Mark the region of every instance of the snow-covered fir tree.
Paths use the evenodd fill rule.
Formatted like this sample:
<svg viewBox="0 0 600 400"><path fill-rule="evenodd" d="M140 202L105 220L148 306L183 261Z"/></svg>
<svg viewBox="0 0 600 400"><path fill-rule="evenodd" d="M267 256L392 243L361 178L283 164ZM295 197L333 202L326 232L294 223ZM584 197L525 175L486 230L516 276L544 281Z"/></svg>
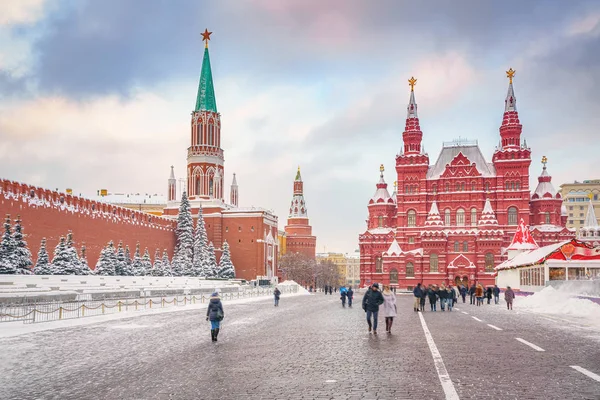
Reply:
<svg viewBox="0 0 600 400"><path fill-rule="evenodd" d="M122 276L129 275L128 272L127 274L129 268L127 264L125 251L123 248L122 241L120 241L118 245L117 252L116 251L117 264L115 270L116 275Z"/></svg>
<svg viewBox="0 0 600 400"><path fill-rule="evenodd" d="M133 262L130 251L128 245L125 248L125 260L126 266L125 271L124 271L126 276L132 276L134 275L133 266Z"/></svg>
<svg viewBox="0 0 600 400"><path fill-rule="evenodd" d="M67 236L66 243L65 253L68 261L64 270L64 275L78 275L82 274L82 269L78 254L73 242L73 235L70 231Z"/></svg>
<svg viewBox="0 0 600 400"><path fill-rule="evenodd" d="M212 242L210 242L207 251L207 256L206 263L204 267L205 275L208 278L213 278L218 276L218 268L214 246Z"/></svg>
<svg viewBox="0 0 600 400"><path fill-rule="evenodd" d="M83 244L81 250L81 255L79 259L80 261L81 275L89 275L93 274L93 272L90 268L87 260L86 253L86 248L85 244Z"/></svg>
<svg viewBox="0 0 600 400"><path fill-rule="evenodd" d="M115 275L117 261L114 245L111 240L108 245L102 250L98 261L96 265L95 272L96 275L111 276Z"/></svg>
<svg viewBox="0 0 600 400"><path fill-rule="evenodd" d="M171 265L170 260L169 262L169 257L168 253L166 249L164 249L163 254L162 261L163 275L161 276L172 276Z"/></svg>
<svg viewBox="0 0 600 400"><path fill-rule="evenodd" d="M172 265L173 275L180 276L190 275L192 267L193 256L194 236L193 220L189 201L186 192L183 192L178 215L178 221L176 230L177 242L176 253L173 259Z"/></svg>
<svg viewBox="0 0 600 400"><path fill-rule="evenodd" d="M13 274L17 273L16 248L16 244L12 235L11 234L11 224L10 215L7 215L4 225L4 231L0 245L0 274Z"/></svg>
<svg viewBox="0 0 600 400"><path fill-rule="evenodd" d="M31 266L32 268L32 256L30 251L24 238L23 229L21 223L21 221L19 214L15 222L13 237L16 246L15 251L15 265L17 274L32 274Z"/></svg>
<svg viewBox="0 0 600 400"><path fill-rule="evenodd" d="M46 247L46 238L43 238L40 245L39 251L38 251L36 264L33 270L34 274L39 275L52 275L52 270L50 262L48 253Z"/></svg>
<svg viewBox="0 0 600 400"><path fill-rule="evenodd" d="M193 259L192 266L192 270L193 276L205 276L205 271L203 266L206 262L207 254L207 245L208 243L205 223L203 219L203 212L202 207L200 204L196 225L196 229L194 237Z"/></svg>
<svg viewBox="0 0 600 400"><path fill-rule="evenodd" d="M230 249L228 243L225 241L223 244L223 249L219 264L219 268L218 277L221 278L231 279L235 278L235 269L231 259Z"/></svg>
<svg viewBox="0 0 600 400"><path fill-rule="evenodd" d="M163 273L162 262L160 251L158 248L155 251L154 258L154 262L150 275L155 276L163 276L162 273Z"/></svg>
<svg viewBox="0 0 600 400"><path fill-rule="evenodd" d="M144 255L142 259L143 264L145 273L145 275L151 275L152 265L152 263L148 249L146 247Z"/></svg>
<svg viewBox="0 0 600 400"><path fill-rule="evenodd" d="M61 236L59 242L55 248L51 266L51 270L53 275L65 275L70 268L70 257L67 251L66 241L64 236Z"/></svg>
<svg viewBox="0 0 600 400"><path fill-rule="evenodd" d="M138 242L136 245L136 249L132 262L131 267L131 271L133 276L145 276L146 272L144 266L143 260L140 254L140 247Z"/></svg>

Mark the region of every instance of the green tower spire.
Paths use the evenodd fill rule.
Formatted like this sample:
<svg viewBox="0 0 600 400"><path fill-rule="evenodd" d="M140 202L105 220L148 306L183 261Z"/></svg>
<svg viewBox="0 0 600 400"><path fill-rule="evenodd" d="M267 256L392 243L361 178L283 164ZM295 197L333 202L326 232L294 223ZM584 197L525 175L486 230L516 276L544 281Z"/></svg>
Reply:
<svg viewBox="0 0 600 400"><path fill-rule="evenodd" d="M196 104L194 111L209 111L217 113L216 101L215 96L208 48L208 37L205 38L206 44L203 59Z"/></svg>

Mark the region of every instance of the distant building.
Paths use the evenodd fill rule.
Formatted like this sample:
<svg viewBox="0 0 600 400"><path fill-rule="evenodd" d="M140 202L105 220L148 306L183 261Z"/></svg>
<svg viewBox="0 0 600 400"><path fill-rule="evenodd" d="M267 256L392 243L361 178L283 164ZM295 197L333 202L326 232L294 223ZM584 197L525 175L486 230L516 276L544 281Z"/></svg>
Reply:
<svg viewBox="0 0 600 400"><path fill-rule="evenodd" d="M358 250L353 253L346 253L346 265L345 274L346 284L357 287L360 285L360 253Z"/></svg>
<svg viewBox="0 0 600 400"><path fill-rule="evenodd" d="M285 227L286 247L286 252L295 252L304 254L312 258L315 258L316 244L316 237L312 235L312 228L309 223L308 212L303 193L303 183L299 166L297 172L293 185L293 197L291 202L287 224Z"/></svg>
<svg viewBox="0 0 600 400"><path fill-rule="evenodd" d="M595 207L600 207L600 179L594 180L585 180L581 182L565 183L560 186L563 203L563 210L567 216L567 227L579 230L584 225L588 209L588 205L591 204ZM598 214L595 219L599 219Z"/></svg>
<svg viewBox="0 0 600 400"><path fill-rule="evenodd" d="M92 196L91 199L100 202L119 206L125 208L159 216L163 215L163 211L167 204L167 199L164 195L154 194L141 194L137 193L133 194L117 193L107 193L104 195Z"/></svg>
<svg viewBox="0 0 600 400"><path fill-rule="evenodd" d="M345 284L346 280L345 280L347 264L347 259L344 253L339 253L330 252L326 253L316 253L316 262L325 261L330 261L335 264L337 268L338 274L342 277L340 282L337 283L340 285Z"/></svg>

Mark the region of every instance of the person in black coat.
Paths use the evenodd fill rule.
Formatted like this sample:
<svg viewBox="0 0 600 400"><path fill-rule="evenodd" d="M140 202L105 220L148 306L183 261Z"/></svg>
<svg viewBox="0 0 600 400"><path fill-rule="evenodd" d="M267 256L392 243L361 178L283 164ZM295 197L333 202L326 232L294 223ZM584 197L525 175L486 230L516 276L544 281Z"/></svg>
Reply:
<svg viewBox="0 0 600 400"><path fill-rule="evenodd" d="M426 300L428 296L427 289L426 290L423 286L422 291L422 293L420 299L420 311L423 312L424 312L426 301Z"/></svg>
<svg viewBox="0 0 600 400"><path fill-rule="evenodd" d="M445 311L446 302L447 298L447 292L445 287L443 285L438 291L438 295L440 302L441 311Z"/></svg>
<svg viewBox="0 0 600 400"><path fill-rule="evenodd" d="M466 295L468 290L467 290L466 286L462 285L461 284L460 290L460 294L462 298L463 303L467 302L466 301Z"/></svg>
<svg viewBox="0 0 600 400"><path fill-rule="evenodd" d="M367 291L364 296L362 302L362 307L366 314L369 332L373 331L374 334L377 334L377 330L378 316L379 306L385 302L383 296L379 290L379 285L375 282ZM371 322L371 317L373 317L373 322Z"/></svg>
<svg viewBox="0 0 600 400"><path fill-rule="evenodd" d="M217 342L217 337L219 333L221 320L224 318L224 312L222 304L217 291L215 291L211 296L209 302L206 315L206 320L211 322L211 338L213 342Z"/></svg>
<svg viewBox="0 0 600 400"><path fill-rule="evenodd" d="M487 305L488 304L490 304L492 297L492 288L490 287L489 286L486 290Z"/></svg>
<svg viewBox="0 0 600 400"><path fill-rule="evenodd" d="M276 307L278 306L281 294L280 290L276 287L273 293L274 297L274 306Z"/></svg>
<svg viewBox="0 0 600 400"><path fill-rule="evenodd" d="M348 303L348 307L352 307L353 295L353 291L351 286L348 287L347 295Z"/></svg>
<svg viewBox="0 0 600 400"><path fill-rule="evenodd" d="M468 292L470 296L470 304L473 305L475 304L475 298L476 286L474 282L471 287L470 287Z"/></svg>
<svg viewBox="0 0 600 400"><path fill-rule="evenodd" d="M427 295L429 299L431 310L435 312L436 310L437 301L438 293L435 287L434 287L430 285L427 291Z"/></svg>
<svg viewBox="0 0 600 400"><path fill-rule="evenodd" d="M499 302L500 289L496 284L493 289L493 293L495 304L498 304Z"/></svg>

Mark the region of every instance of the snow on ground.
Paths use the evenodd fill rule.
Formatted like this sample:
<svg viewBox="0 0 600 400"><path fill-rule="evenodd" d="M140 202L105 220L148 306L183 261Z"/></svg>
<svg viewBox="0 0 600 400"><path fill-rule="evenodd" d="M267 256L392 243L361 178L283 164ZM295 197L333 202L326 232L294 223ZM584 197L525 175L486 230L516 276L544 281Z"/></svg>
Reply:
<svg viewBox="0 0 600 400"><path fill-rule="evenodd" d="M17 336L27 334L55 329L74 327L128 318L153 314L198 310L205 312L208 303L200 303L198 304L191 304L184 306L179 306L164 308L145 309L125 311L118 313L55 321L29 324L25 324L21 321L15 322L6 322L0 323L0 338ZM229 304L239 304L250 303L270 299L270 295L237 299L223 301L225 309ZM282 293L282 297L300 296L310 294L300 286L297 293ZM131 329L132 325L128 325L125 329ZM139 328L146 327L141 325L134 326Z"/></svg>
<svg viewBox="0 0 600 400"><path fill-rule="evenodd" d="M544 314L566 315L584 318L594 321L600 321L600 305L586 299L571 297L573 295L549 286L538 292L528 297L518 297L515 302L514 307L516 309Z"/></svg>

